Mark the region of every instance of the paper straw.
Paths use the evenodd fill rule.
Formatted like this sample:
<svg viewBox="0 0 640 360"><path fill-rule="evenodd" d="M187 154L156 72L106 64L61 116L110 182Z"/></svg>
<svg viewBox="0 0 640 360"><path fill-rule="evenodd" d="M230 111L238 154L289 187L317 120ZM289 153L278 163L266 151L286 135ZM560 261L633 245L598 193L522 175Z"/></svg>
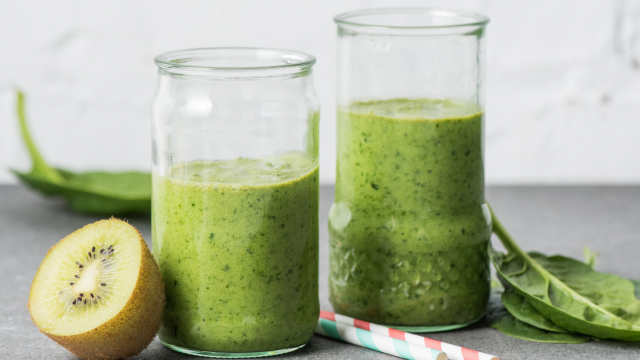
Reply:
<svg viewBox="0 0 640 360"><path fill-rule="evenodd" d="M320 311L320 318L337 322L337 323L346 325L369 331L373 333L405 341L412 344L426 347L432 349L444 351L451 360L500 360L496 356L461 347L436 340L424 337L383 326L322 310Z"/></svg>
<svg viewBox="0 0 640 360"><path fill-rule="evenodd" d="M351 326L320 318L316 328L315 333L330 337L373 350L410 360L448 360L447 356L444 352L422 346L418 346L410 343L378 334Z"/></svg>

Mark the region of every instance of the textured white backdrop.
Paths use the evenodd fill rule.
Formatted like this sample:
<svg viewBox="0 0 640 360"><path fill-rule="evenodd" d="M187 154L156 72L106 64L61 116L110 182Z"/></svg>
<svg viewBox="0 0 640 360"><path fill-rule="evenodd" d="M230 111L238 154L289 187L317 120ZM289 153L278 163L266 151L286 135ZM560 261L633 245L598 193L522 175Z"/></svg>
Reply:
<svg viewBox="0 0 640 360"><path fill-rule="evenodd" d="M28 96L28 114L35 139L49 163L75 170L96 169L149 169L150 149L149 104L154 92L156 71L153 56L174 49L214 46L255 46L293 49L313 54L319 59L315 68L316 89L322 104L321 133L321 182L332 183L335 177L335 27L331 17L340 12L362 8L390 6L438 6L483 12L491 17L488 34L486 157L487 183L640 183L640 0L450 0L446 1L280 0L210 0L150 1L22 0L3 3L0 20L0 183L15 183L7 167L28 168L29 161L19 138L13 110L12 87L21 87Z"/></svg>

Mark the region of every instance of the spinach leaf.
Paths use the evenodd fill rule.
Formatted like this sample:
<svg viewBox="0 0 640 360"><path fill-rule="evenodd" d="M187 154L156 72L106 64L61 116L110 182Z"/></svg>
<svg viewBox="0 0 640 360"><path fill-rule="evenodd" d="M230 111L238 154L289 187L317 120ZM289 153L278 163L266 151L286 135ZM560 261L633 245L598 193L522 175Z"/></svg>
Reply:
<svg viewBox="0 0 640 360"><path fill-rule="evenodd" d="M590 337L577 334L569 334L543 330L529 324L518 319L508 312L500 301L500 298L496 295L492 295L490 300L486 318L489 326L493 327L505 334L509 336L525 340L549 343L570 343L575 344L588 342ZM504 303L504 292L502 302Z"/></svg>
<svg viewBox="0 0 640 360"><path fill-rule="evenodd" d="M24 96L22 92L17 92L17 113L23 140L29 152L33 164L32 170L28 173L11 170L25 184L47 196L61 196L65 198L72 209L80 212L107 215L119 215L134 212L149 212L151 207L151 178L149 173L135 172L123 172L119 173L97 172L75 173L61 169L52 168L44 161L28 131L24 107Z"/></svg>
<svg viewBox="0 0 640 360"><path fill-rule="evenodd" d="M518 246L492 211L493 230L508 251L504 254L490 248L490 256L498 273L517 293L521 295L536 309L555 324L571 332L576 332L600 338L608 338L631 341L640 341L640 302L635 296L634 284L629 280L613 275L597 272L583 262L560 256L547 257L537 253L527 254Z"/></svg>
<svg viewBox="0 0 640 360"><path fill-rule="evenodd" d="M640 300L640 281L632 279L627 279L630 281L634 284L634 294L636 298Z"/></svg>
<svg viewBox="0 0 640 360"><path fill-rule="evenodd" d="M567 331L555 324L536 309L522 296L516 293L510 288L502 292L501 300L506 310L518 320L543 330L561 333L567 333Z"/></svg>

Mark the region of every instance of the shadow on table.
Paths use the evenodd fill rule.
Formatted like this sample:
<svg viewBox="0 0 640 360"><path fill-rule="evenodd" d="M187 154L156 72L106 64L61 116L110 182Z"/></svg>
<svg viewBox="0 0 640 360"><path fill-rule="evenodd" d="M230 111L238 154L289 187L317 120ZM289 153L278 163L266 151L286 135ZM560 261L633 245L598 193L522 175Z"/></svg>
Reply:
<svg viewBox="0 0 640 360"><path fill-rule="evenodd" d="M370 359L375 360L390 359L394 358L387 355L332 339L316 335L314 335L305 347L290 353L277 356L273 358L295 360L299 359L312 360L323 360L328 358L335 359ZM188 355L173 351L164 346L157 337L142 353L132 358L136 360L167 360L198 359L198 357Z"/></svg>
<svg viewBox="0 0 640 360"><path fill-rule="evenodd" d="M591 340L592 342L596 342L599 347L607 348L607 350L640 350L640 342L633 342L613 340ZM640 359L640 354L639 357Z"/></svg>

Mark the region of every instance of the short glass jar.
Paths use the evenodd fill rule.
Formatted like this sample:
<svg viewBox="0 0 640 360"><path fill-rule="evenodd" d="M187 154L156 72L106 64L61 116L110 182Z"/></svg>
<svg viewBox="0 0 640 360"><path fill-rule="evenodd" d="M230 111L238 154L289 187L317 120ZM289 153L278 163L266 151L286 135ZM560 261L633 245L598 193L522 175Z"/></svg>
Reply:
<svg viewBox="0 0 640 360"><path fill-rule="evenodd" d="M268 356L292 351L305 345L312 335L319 315L318 286L318 140L319 104L313 87L312 72L315 57L293 51L247 48L211 48L170 52L156 57L158 72L158 86L152 105L152 145L153 194L152 221L153 252L163 276L167 298L159 338L171 349L194 355L230 358Z"/></svg>
<svg viewBox="0 0 640 360"><path fill-rule="evenodd" d="M488 299L490 274L487 247L491 232L491 221L484 195L484 34L488 18L479 14L428 8L366 9L335 16L338 27L338 80L337 175L335 198L329 217L330 249L330 299L337 313L414 332L451 330L475 322L483 316Z"/></svg>

